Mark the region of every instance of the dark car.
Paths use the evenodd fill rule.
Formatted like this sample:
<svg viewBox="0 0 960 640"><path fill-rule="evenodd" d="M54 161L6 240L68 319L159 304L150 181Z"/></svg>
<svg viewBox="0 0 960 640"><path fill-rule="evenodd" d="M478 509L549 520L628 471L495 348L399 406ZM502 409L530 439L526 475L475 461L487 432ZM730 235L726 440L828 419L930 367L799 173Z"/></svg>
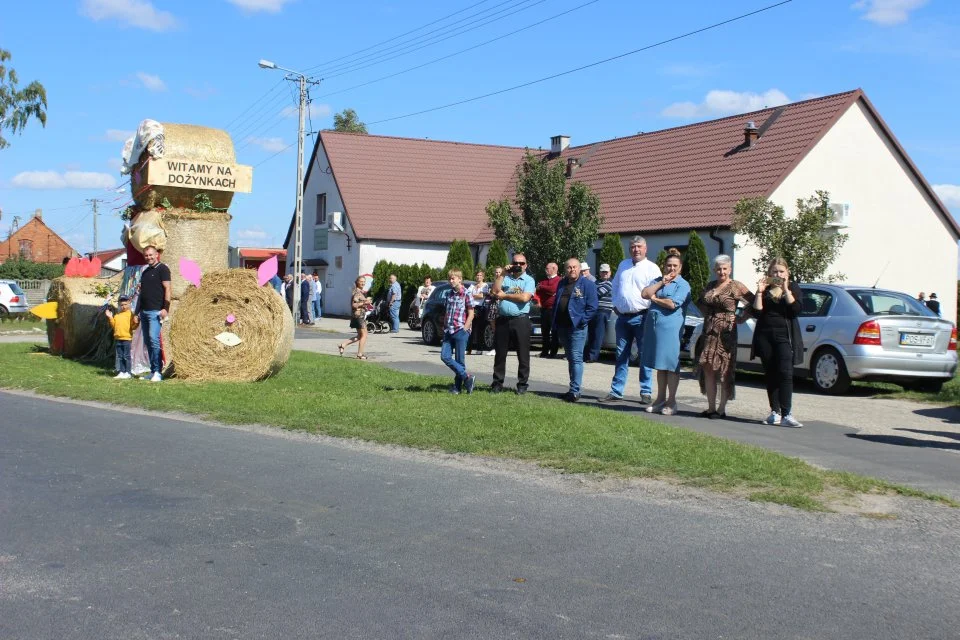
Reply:
<svg viewBox="0 0 960 640"><path fill-rule="evenodd" d="M446 300L451 288L449 282L441 282L436 285L436 288L423 306L421 317L421 335L424 343L435 346L441 343ZM537 339L541 336L540 315L540 307L532 302L530 315L531 321L531 334L533 339ZM494 350L494 330L487 324L483 338L483 350ZM464 288L472 285L473 281L463 280Z"/></svg>

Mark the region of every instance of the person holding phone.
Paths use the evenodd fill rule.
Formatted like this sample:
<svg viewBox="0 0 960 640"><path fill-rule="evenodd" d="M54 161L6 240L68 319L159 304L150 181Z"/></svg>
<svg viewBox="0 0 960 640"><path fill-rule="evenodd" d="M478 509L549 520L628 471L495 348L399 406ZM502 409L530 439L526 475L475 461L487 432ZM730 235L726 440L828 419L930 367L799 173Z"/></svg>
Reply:
<svg viewBox="0 0 960 640"><path fill-rule="evenodd" d="M518 380L516 390L519 396L527 391L530 366L530 346L531 324L529 316L531 303L536 287L533 278L526 273L527 262L524 254L514 254L513 262L505 267L504 272L498 275L492 286L491 297L499 303L499 308L495 328L495 357L492 383L490 390L493 394L502 392L505 375L506 360L511 339L515 340L518 363Z"/></svg>
<svg viewBox="0 0 960 640"><path fill-rule="evenodd" d="M797 428L803 426L793 415L792 399L794 366L803 362L803 346L798 317L801 311L802 292L797 284L791 280L787 262L778 256L769 263L766 276L760 278L753 303L753 311L757 318L752 348L751 359L759 357L763 366L771 414L762 422L769 425L780 425Z"/></svg>

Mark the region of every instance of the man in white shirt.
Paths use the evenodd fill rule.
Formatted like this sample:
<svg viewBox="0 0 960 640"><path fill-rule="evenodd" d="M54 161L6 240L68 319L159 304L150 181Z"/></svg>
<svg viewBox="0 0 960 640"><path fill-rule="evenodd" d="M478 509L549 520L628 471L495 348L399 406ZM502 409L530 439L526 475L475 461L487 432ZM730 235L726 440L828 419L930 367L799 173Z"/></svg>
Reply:
<svg viewBox="0 0 960 640"><path fill-rule="evenodd" d="M314 271L312 275L313 284L311 287L311 306L312 316L314 323L321 318L321 309L322 287L318 272Z"/></svg>
<svg viewBox="0 0 960 640"><path fill-rule="evenodd" d="M633 341L637 341L638 353L642 354L644 322L651 302L642 298L641 291L662 275L658 266L646 258L647 247L644 237L635 236L631 239L630 256L619 264L613 283L612 301L617 315L616 325L617 351L615 374L612 381L610 393L599 402L614 403L622 400L629 370L630 355ZM652 398L652 369L640 366L639 376L641 403L650 403Z"/></svg>

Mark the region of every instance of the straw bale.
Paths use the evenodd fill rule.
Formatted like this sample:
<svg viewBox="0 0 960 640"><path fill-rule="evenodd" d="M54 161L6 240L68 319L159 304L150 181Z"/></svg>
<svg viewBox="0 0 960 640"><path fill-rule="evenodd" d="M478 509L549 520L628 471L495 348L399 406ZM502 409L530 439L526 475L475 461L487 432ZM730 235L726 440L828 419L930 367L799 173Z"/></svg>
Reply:
<svg viewBox="0 0 960 640"><path fill-rule="evenodd" d="M235 164L235 155L232 140L227 132L223 130L186 124L164 123L164 152L163 159L203 161L225 164ZM213 207L224 209L229 208L234 192L156 185L142 193L137 193L148 181L148 165L142 169L143 181L131 186L134 198L139 206L144 209L153 209L161 205L165 197L173 207L192 207L197 194L206 193L211 200ZM148 156L145 150L139 159L142 163Z"/></svg>
<svg viewBox="0 0 960 640"><path fill-rule="evenodd" d="M232 269L204 275L200 287L187 290L171 322L170 341L176 378L201 381L207 380L253 382L276 374L287 361L292 347L294 330L293 319L283 299L270 287L258 287L255 270ZM224 330L236 334L242 341L239 345L229 348L214 338ZM227 325L226 318L231 313L237 318L232 325Z"/></svg>
<svg viewBox="0 0 960 640"><path fill-rule="evenodd" d="M63 330L63 351L56 353L69 357L81 357L88 353L95 344L104 339L104 331L111 337L109 323L105 324L96 321L105 298L92 292L97 283L117 279L113 276L109 279L70 277L58 277L51 282L47 299L58 303L57 321L47 320L48 340L52 351L54 347L54 333L58 327Z"/></svg>
<svg viewBox="0 0 960 640"><path fill-rule="evenodd" d="M161 224L166 233L166 247L163 252L162 260L167 264L171 271L172 296L175 300L181 298L190 284L180 276L179 263L181 257L194 261L199 265L203 274L225 270L229 265L229 224L231 217L227 212L198 212L188 209L162 209L160 217Z"/></svg>

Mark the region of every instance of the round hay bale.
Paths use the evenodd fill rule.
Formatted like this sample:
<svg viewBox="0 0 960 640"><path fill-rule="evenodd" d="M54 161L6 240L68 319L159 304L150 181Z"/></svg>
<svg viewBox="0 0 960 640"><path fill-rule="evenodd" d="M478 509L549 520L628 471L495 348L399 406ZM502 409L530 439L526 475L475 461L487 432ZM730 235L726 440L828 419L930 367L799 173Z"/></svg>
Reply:
<svg viewBox="0 0 960 640"><path fill-rule="evenodd" d="M57 320L47 320L48 340L52 353L69 357L79 357L85 355L95 343L104 338L104 325L96 321L105 296L93 292L97 284L107 282L108 279L69 277L60 277L53 280L48 291L47 299L58 303ZM58 329L61 333L62 339L57 338ZM108 322L105 329L109 330Z"/></svg>
<svg viewBox="0 0 960 640"><path fill-rule="evenodd" d="M257 381L277 373L287 361L292 348L294 331L293 319L283 299L272 288L258 286L256 272L244 268L205 274L199 288L190 288L183 297L171 323L170 339L175 377L200 381ZM227 346L215 338L222 332L231 332L242 340L235 346ZM226 319L229 314L235 315L235 321L229 326Z"/></svg>
<svg viewBox="0 0 960 640"><path fill-rule="evenodd" d="M203 274L226 270L229 265L229 224L231 217L227 212L199 212L188 209L178 208L160 211L160 222L166 233L166 247L163 252L162 259L170 268L172 293L173 298L180 299L190 284L181 277L179 270L179 258L186 258L195 262L199 265Z"/></svg>
<svg viewBox="0 0 960 640"><path fill-rule="evenodd" d="M235 155L232 140L227 132L223 130L186 124L164 123L164 154L160 160L204 161L222 164L235 164ZM131 190L135 201L144 209L153 209L160 206L165 197L173 207L193 207L195 195L206 192L215 208L225 209L229 207L233 196L233 192L155 185L148 189L149 163L139 173L139 180L131 180ZM139 159L141 163L147 158L148 154L145 150Z"/></svg>

